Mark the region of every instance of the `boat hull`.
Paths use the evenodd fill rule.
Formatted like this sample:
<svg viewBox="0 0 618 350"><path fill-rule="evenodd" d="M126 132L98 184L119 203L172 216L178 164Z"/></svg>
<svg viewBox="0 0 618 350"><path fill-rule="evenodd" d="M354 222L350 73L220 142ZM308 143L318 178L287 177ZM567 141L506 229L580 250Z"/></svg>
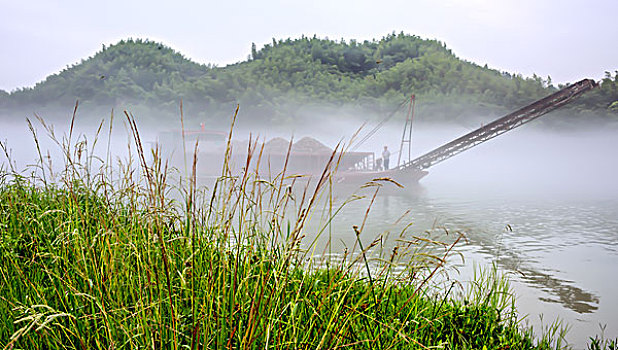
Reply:
<svg viewBox="0 0 618 350"><path fill-rule="evenodd" d="M414 168L407 168L405 169L396 169L381 171L345 171L334 175L338 183L342 183L360 185L371 182L385 183L392 182L405 187L418 184L419 180L429 173L426 171Z"/></svg>

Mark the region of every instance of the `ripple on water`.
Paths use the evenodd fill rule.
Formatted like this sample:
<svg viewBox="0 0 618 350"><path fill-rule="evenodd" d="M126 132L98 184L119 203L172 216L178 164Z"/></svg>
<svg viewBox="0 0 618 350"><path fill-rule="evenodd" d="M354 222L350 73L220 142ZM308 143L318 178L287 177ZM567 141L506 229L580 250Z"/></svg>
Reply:
<svg viewBox="0 0 618 350"><path fill-rule="evenodd" d="M377 198L364 232L373 235L387 231L397 233L405 223L414 222L410 229L414 234L442 226L451 232L465 232L469 244L460 248L465 259L461 266L462 271L468 269L473 261L482 264L496 262L502 271L510 275L517 292L522 294L517 304L522 312L536 315L541 312L545 313L545 320L560 318L572 326L570 339L580 344L589 336L599 333L598 324L608 324L618 337L618 325L615 316L618 312L618 281L614 280L612 271L618 264L618 198L573 198L542 196L506 198L502 196L473 193L464 195L427 191L419 196L391 195ZM364 216L368 202L358 201L345 212L346 217L334 224L341 228L335 239L351 246L355 242L350 226L358 223ZM407 209L409 214L399 225L394 224Z"/></svg>

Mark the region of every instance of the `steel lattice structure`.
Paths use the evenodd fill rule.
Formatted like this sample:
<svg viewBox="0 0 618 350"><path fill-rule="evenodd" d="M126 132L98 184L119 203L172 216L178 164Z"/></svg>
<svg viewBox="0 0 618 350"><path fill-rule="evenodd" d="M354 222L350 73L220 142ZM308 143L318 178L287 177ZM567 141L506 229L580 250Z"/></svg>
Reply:
<svg viewBox="0 0 618 350"><path fill-rule="evenodd" d="M506 132L533 120L570 102L576 97L593 88L597 85L593 80L585 79L564 88L557 92L496 120L482 127L456 139L400 166L399 169L403 169L411 167L422 169L426 169L464 151L500 135Z"/></svg>

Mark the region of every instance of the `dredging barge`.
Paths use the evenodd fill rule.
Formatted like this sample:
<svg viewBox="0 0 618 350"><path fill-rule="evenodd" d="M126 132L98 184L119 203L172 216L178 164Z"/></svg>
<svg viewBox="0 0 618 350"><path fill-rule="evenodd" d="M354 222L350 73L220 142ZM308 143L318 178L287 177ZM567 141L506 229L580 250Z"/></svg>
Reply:
<svg viewBox="0 0 618 350"><path fill-rule="evenodd" d="M260 173L272 177L278 175L284 168L286 176L305 177L320 176L328 163L337 168L333 173L335 181L354 184L362 184L377 178L389 178L403 185L415 184L428 173L427 169L462 152L529 122L569 103L582 94L597 86L594 80L584 79L579 81L462 136L412 160L401 162L401 153L406 142L410 147L411 137L411 124L413 116L413 107L408 112L401 142L398 164L389 170L382 170L373 152L348 151L344 152L335 151L308 136L294 143L281 138L272 139L254 151L254 158L260 158ZM187 146L180 150L183 154L193 149L196 139L200 141L200 149L207 149L199 154L198 177L213 177L220 176L228 133L209 131L203 129L198 131L170 132L160 135L160 142L165 143L180 134ZM234 150L227 161L233 172L251 165L252 160L247 161L250 146L246 143L234 145ZM413 106L414 95L409 102Z"/></svg>

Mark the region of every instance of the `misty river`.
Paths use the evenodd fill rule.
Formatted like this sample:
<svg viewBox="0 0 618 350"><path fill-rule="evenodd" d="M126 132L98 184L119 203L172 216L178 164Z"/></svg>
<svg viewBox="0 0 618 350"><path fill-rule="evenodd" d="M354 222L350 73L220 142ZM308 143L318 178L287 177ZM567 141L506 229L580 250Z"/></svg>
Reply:
<svg viewBox="0 0 618 350"><path fill-rule="evenodd" d="M518 310L537 331L558 319L570 326L566 338L577 348L583 348L590 337L604 333L606 338L618 338L618 280L615 275L618 264L618 172L618 134L616 130L565 132L550 132L524 127L478 146L429 169L429 174L420 181L420 188L383 193L377 197L364 232L377 232L394 228L393 224L405 211L410 210L408 220L412 222L411 232L422 232L439 226L451 232L462 231L468 242L459 247L465 258L461 266L461 282L471 278L473 265L490 266L494 262L501 271L509 276L516 294ZM413 146L419 155L469 131L464 128L432 128L414 131ZM353 204L335 224L342 228L332 240L351 244L355 238L350 225L359 224L368 204L368 199ZM392 135L383 135L374 148L400 138L393 130Z"/></svg>
<svg viewBox="0 0 618 350"><path fill-rule="evenodd" d="M531 123L429 168L429 174L421 180L418 188L381 193L372 207L364 232L378 233L390 228L404 212L409 211L412 232L422 232L436 226L465 233L468 242L458 247L466 259L460 264L462 281L470 278L473 265L486 266L496 263L500 270L509 276L517 296L517 306L520 313L527 315L527 322L536 327L549 324L558 318L571 327L566 338L578 348L584 347L588 338L604 331L605 337L618 337L618 280L615 276L618 265L618 159L618 130L547 131ZM413 156L422 154L476 128L430 126L414 129L412 141ZM335 250L353 242L355 236L350 226L360 224L368 203L366 199L349 204L335 221L332 240ZM23 165L34 164L37 151L25 124L4 129L0 138L11 148L13 158ZM385 144L395 151L399 148L401 129L387 128L363 148L378 153ZM341 138L340 131L354 129L333 127L329 132L319 132L310 134L331 147ZM126 135L113 142L114 152L125 148L128 141ZM154 138L155 132L145 135L144 139ZM296 139L306 135L296 132ZM49 141L41 147L54 146ZM38 126L38 134L45 134ZM7 161L2 157L0 163Z"/></svg>

